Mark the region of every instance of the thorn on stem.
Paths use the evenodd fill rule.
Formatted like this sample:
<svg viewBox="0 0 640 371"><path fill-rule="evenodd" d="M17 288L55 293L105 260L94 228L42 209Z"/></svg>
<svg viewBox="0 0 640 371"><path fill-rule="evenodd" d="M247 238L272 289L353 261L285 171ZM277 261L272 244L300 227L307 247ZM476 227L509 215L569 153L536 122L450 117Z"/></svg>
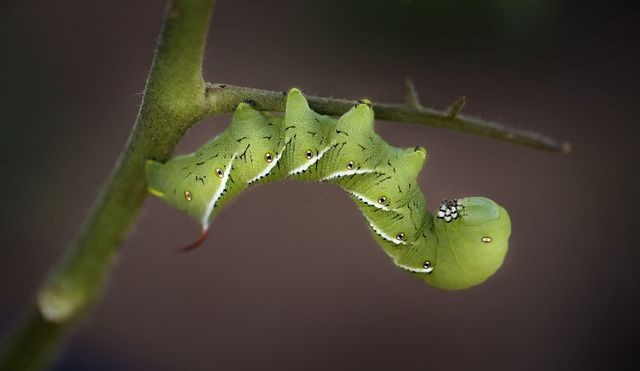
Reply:
<svg viewBox="0 0 640 371"><path fill-rule="evenodd" d="M405 86L407 91L406 96L407 104L411 107L417 109L421 108L421 106L415 86L411 78L407 77L405 80Z"/></svg>
<svg viewBox="0 0 640 371"><path fill-rule="evenodd" d="M466 96L462 96L455 101L450 110L447 116L447 117L452 119L456 118L459 113L465 105L467 103L467 99Z"/></svg>

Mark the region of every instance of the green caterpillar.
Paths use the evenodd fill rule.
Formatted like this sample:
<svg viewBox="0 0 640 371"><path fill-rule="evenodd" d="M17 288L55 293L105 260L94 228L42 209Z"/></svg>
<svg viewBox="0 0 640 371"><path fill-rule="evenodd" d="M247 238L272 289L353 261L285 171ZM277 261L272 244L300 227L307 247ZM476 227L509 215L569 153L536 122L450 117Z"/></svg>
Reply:
<svg viewBox="0 0 640 371"><path fill-rule="evenodd" d="M150 192L198 220L203 227L200 239L184 250L192 249L204 240L211 222L225 205L247 188L255 184L276 181L288 178L296 180L334 183L347 191L361 210L374 237L396 265L436 287L447 289L463 289L482 283L501 266L508 247L510 219L505 209L487 198L472 197L442 202L435 217L427 209L426 202L417 184L417 177L427 156L426 150L420 147L401 149L389 145L373 131L374 114L369 101L362 101L338 119L318 114L311 110L300 90L291 89L287 96L285 116L271 115L254 109L247 103L239 104L227 129L192 154L175 157L164 164L150 160L146 163L146 175Z"/></svg>

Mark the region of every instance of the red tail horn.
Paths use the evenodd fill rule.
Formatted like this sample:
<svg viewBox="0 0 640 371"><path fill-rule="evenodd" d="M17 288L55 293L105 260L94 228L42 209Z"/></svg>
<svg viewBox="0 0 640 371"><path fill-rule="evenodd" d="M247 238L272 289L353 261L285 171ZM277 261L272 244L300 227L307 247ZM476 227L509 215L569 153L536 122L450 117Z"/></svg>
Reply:
<svg viewBox="0 0 640 371"><path fill-rule="evenodd" d="M176 252L183 253L189 252L200 246L205 240L208 234L208 228L203 228L200 235L198 239L189 245L185 247L178 249L178 251Z"/></svg>

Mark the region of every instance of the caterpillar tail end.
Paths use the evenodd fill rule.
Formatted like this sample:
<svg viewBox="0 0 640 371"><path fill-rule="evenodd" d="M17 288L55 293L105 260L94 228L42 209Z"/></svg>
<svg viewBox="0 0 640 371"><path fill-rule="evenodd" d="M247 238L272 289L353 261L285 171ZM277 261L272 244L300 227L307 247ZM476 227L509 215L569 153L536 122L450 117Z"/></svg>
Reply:
<svg viewBox="0 0 640 371"><path fill-rule="evenodd" d="M187 246L181 248L177 250L177 253L187 253L192 251L202 245L202 244L206 239L207 238L209 229L205 227L201 231L200 235L197 240Z"/></svg>

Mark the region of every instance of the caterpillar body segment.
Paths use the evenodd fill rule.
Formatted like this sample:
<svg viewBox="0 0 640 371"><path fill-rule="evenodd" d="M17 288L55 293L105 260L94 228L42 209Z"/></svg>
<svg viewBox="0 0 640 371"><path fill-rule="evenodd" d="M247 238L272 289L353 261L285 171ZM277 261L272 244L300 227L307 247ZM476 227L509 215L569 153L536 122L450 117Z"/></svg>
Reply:
<svg viewBox="0 0 640 371"><path fill-rule="evenodd" d="M433 215L427 209L427 204L418 186L417 177L427 157L426 149L419 147L402 149L390 146L374 132L374 114L369 101L362 101L338 119L318 114L311 109L300 90L292 89L288 94L284 117L258 111L244 102L237 107L229 127L194 153L175 157L164 164L149 160L146 165L146 175L150 192L176 208L189 214L202 225L203 231L198 243L203 240L213 219L225 205L246 189L256 184L287 179L336 184L345 190L359 207L374 238L398 266L434 286L446 289L461 289L479 284L495 273L502 263L508 247L510 221L507 212L493 201L481 196L443 202Z"/></svg>

